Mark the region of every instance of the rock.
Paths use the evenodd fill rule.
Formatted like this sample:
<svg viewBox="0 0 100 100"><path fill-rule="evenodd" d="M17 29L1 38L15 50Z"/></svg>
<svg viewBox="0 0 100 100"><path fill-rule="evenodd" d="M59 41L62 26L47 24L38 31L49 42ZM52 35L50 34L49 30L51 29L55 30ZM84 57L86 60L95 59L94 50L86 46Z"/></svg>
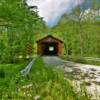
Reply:
<svg viewBox="0 0 100 100"><path fill-rule="evenodd" d="M84 83L86 86L90 86L91 84L91 82L87 81L88 82L84 82Z"/></svg>
<svg viewBox="0 0 100 100"><path fill-rule="evenodd" d="M89 77L89 74L88 73L84 73L83 75L82 73L82 77L85 77L83 78L88 77Z"/></svg>
<svg viewBox="0 0 100 100"><path fill-rule="evenodd" d="M64 70L66 72L73 72L72 68L65 67Z"/></svg>
<svg viewBox="0 0 100 100"><path fill-rule="evenodd" d="M98 72L98 73L100 77L100 72Z"/></svg>
<svg viewBox="0 0 100 100"><path fill-rule="evenodd" d="M75 80L82 80L82 77L78 76L74 77Z"/></svg>
<svg viewBox="0 0 100 100"><path fill-rule="evenodd" d="M96 76L94 75L90 75L90 77L88 78L92 79L96 79Z"/></svg>
<svg viewBox="0 0 100 100"><path fill-rule="evenodd" d="M94 68L89 69L92 71L98 71Z"/></svg>
<svg viewBox="0 0 100 100"><path fill-rule="evenodd" d="M90 72L89 74L95 75L95 72Z"/></svg>
<svg viewBox="0 0 100 100"><path fill-rule="evenodd" d="M81 69L76 67L72 68L75 70L73 71L81 71Z"/></svg>
<svg viewBox="0 0 100 100"><path fill-rule="evenodd" d="M95 85L100 85L100 82L98 81L93 81L93 83L97 84Z"/></svg>

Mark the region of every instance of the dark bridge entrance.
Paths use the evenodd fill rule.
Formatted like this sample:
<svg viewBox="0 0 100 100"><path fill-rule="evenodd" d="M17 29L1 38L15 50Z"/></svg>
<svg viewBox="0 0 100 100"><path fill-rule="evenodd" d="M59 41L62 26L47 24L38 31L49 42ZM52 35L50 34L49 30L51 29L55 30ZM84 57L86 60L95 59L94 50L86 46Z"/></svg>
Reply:
<svg viewBox="0 0 100 100"><path fill-rule="evenodd" d="M58 55L58 47L57 49L58 44L53 42L51 43L43 43L43 55Z"/></svg>
<svg viewBox="0 0 100 100"><path fill-rule="evenodd" d="M37 53L40 55L50 55L48 56L59 55L57 56L61 55L62 51L62 43L64 43L60 40L50 35L49 35L45 37L40 40L37 41Z"/></svg>

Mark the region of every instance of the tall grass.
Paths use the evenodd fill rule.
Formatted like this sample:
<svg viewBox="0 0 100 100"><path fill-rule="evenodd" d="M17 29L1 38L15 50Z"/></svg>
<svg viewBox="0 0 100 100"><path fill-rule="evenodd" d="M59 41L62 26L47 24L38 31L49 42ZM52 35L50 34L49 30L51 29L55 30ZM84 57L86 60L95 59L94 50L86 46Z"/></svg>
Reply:
<svg viewBox="0 0 100 100"><path fill-rule="evenodd" d="M73 87L69 81L68 80L64 78L64 74L63 71L53 68L53 66L48 66L44 64L41 58L38 58L35 62L33 66L32 67L31 72L26 76L24 76L24 77L19 74L16 74L16 76L14 76L12 81L10 81L10 84L8 89L6 90L8 91L3 91L1 95L4 100L10 100L8 99L19 100L89 100L88 96L84 96L87 94L86 92L78 94L79 93L76 93Z"/></svg>
<svg viewBox="0 0 100 100"><path fill-rule="evenodd" d="M22 62L24 63L12 64L0 64L0 99L3 98L3 97L8 91L9 93L14 90L15 91L16 86L15 82L16 83L17 74L19 73L21 69L22 69L26 66L27 62Z"/></svg>

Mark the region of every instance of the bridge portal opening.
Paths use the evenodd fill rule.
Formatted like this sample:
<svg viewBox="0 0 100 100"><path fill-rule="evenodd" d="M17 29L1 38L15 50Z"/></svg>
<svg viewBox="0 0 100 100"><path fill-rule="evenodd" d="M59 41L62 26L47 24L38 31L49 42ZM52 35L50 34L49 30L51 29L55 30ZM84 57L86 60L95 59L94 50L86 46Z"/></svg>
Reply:
<svg viewBox="0 0 100 100"><path fill-rule="evenodd" d="M54 55L58 55L58 49L57 45L58 47L57 43L43 43L43 47L42 51L43 49L43 54L41 55L50 55L48 56L52 55L50 56Z"/></svg>

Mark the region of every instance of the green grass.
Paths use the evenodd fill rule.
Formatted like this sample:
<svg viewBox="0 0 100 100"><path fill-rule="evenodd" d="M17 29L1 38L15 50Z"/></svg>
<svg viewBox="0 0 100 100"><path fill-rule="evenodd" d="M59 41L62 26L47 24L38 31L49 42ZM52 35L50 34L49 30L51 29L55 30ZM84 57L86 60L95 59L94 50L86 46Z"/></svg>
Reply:
<svg viewBox="0 0 100 100"><path fill-rule="evenodd" d="M64 79L64 75L63 71L52 68L54 66L48 66L44 64L41 58L38 58L35 62L33 66L32 67L31 72L26 76L21 76L19 73L19 72L26 63L22 64L17 64L11 65L13 64L5 65L0 65L0 68L4 68L5 74L5 78L0 78L1 82L0 80L0 98L4 99L5 100L34 100L35 98L39 98L36 100L89 100L89 98L87 94L85 93L81 93L79 94L75 93L75 91L72 86L70 82L69 81ZM31 87L27 87L30 83L31 85ZM27 86L24 89L23 86Z"/></svg>
<svg viewBox="0 0 100 100"><path fill-rule="evenodd" d="M25 67L26 64L25 64L25 62L22 63L18 63L18 64L2 64L0 65L0 69L3 69L5 71L6 77L10 77L10 78L13 77L13 75L16 75L22 69ZM12 74L14 74L12 75Z"/></svg>
<svg viewBox="0 0 100 100"><path fill-rule="evenodd" d="M62 56L61 58L66 60L78 63L87 64L100 66L100 61L89 60L83 59L85 58L77 57L78 56L72 57L73 56L66 57Z"/></svg>
<svg viewBox="0 0 100 100"><path fill-rule="evenodd" d="M16 78L17 75L20 71L22 69L27 65L27 62L22 62L24 63L12 64L0 64L0 99L2 97L2 93L5 93L9 91L9 89L12 89L12 92L15 87L15 83L17 76Z"/></svg>

